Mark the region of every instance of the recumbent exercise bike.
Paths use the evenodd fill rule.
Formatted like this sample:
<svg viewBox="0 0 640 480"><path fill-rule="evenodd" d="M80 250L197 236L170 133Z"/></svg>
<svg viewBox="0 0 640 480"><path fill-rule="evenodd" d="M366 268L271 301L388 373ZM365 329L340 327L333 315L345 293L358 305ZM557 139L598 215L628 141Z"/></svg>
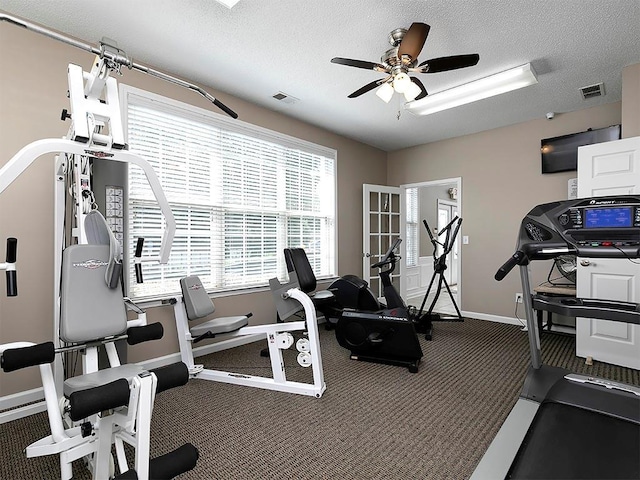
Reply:
<svg viewBox="0 0 640 480"><path fill-rule="evenodd" d="M350 359L395 365L406 366L412 374L417 372L419 363L423 355L417 336L414 322L404 301L392 283L391 276L399 257L394 253L402 241L399 237L389 248L381 260L370 267L380 269L380 273L386 305L380 304L366 282L353 275L344 276L331 284L329 290L333 292L342 309L336 328L336 337L339 344L351 351Z"/></svg>

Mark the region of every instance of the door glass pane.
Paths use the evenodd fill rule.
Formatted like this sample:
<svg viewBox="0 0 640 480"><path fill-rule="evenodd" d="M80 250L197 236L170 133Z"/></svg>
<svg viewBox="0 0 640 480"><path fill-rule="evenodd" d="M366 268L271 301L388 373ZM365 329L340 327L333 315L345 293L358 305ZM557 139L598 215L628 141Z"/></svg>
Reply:
<svg viewBox="0 0 640 480"><path fill-rule="evenodd" d="M379 220L378 222L379 216L376 214L370 214L370 232L373 233L379 233Z"/></svg>
<svg viewBox="0 0 640 480"><path fill-rule="evenodd" d="M373 271L372 273L372 277L371 277L369 286L376 296L379 296L380 292L380 282L378 277L373 277Z"/></svg>
<svg viewBox="0 0 640 480"><path fill-rule="evenodd" d="M370 211L374 212L379 211L379 196L377 192L370 192L370 201L369 205Z"/></svg>
<svg viewBox="0 0 640 480"><path fill-rule="evenodd" d="M393 233L399 233L400 231L400 216L398 215L393 215L391 218L391 228L390 232Z"/></svg>
<svg viewBox="0 0 640 480"><path fill-rule="evenodd" d="M390 211L393 213L400 213L400 195L398 194L390 194L391 198L390 203Z"/></svg>
<svg viewBox="0 0 640 480"><path fill-rule="evenodd" d="M380 245L380 239L379 235L370 235L370 264L377 263L380 253L381 246Z"/></svg>
<svg viewBox="0 0 640 480"><path fill-rule="evenodd" d="M390 225L389 216L387 215L381 215L380 218L380 233L389 233L390 231Z"/></svg>

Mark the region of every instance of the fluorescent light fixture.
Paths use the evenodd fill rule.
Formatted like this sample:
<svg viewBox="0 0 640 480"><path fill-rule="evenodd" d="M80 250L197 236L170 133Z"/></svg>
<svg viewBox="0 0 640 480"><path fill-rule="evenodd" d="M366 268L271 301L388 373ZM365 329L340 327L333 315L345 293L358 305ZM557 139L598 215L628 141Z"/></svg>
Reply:
<svg viewBox="0 0 640 480"><path fill-rule="evenodd" d="M230 9L234 7L236 3L238 3L239 0L215 0L219 3L225 6Z"/></svg>
<svg viewBox="0 0 640 480"><path fill-rule="evenodd" d="M407 104L405 108L415 115L427 115L466 104L528 86L537 83L537 78L532 66L528 63L463 85L430 95L424 98Z"/></svg>
<svg viewBox="0 0 640 480"><path fill-rule="evenodd" d="M389 83L385 83L376 90L376 95L386 103L389 103L394 93L394 87Z"/></svg>

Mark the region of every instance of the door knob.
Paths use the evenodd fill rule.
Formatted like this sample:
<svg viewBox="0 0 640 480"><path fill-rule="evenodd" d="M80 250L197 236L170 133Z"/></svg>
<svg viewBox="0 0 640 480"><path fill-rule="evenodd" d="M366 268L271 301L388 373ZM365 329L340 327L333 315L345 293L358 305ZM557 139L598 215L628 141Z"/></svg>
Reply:
<svg viewBox="0 0 640 480"><path fill-rule="evenodd" d="M590 265L590 261L585 259L584 259L580 261L580 264L585 267Z"/></svg>

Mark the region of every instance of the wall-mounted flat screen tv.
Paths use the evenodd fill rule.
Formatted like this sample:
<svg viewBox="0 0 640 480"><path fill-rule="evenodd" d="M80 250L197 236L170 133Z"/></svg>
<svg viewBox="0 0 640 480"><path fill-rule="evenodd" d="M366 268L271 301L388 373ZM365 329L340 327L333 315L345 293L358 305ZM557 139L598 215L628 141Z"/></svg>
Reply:
<svg viewBox="0 0 640 480"><path fill-rule="evenodd" d="M543 174L577 170L578 147L586 145L616 140L621 138L621 125L614 125L609 127L597 129L592 129L582 132L541 140L542 168Z"/></svg>

